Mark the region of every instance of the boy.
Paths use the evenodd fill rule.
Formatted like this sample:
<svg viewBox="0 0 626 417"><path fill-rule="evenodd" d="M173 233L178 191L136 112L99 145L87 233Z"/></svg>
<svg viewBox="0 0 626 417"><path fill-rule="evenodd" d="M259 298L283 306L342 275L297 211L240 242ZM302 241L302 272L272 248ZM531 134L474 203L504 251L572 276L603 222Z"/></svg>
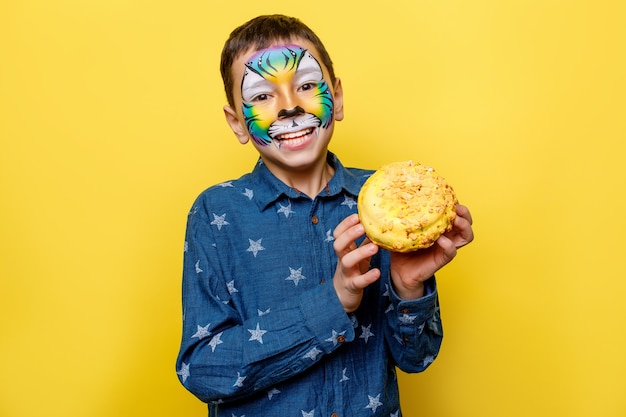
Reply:
<svg viewBox="0 0 626 417"><path fill-rule="evenodd" d="M241 144L251 141L261 157L251 173L205 190L192 206L187 225L183 281L183 335L176 370L183 385L208 405L210 416L246 417L401 416L396 367L408 372L421 372L437 357L442 337L434 273L454 258L457 249L473 240L470 212L460 204L453 230L440 238L433 247L409 254L388 253L367 240L356 214L356 200L360 187L372 171L344 167L328 149L335 121L343 120L342 82L334 75L332 63L318 36L297 19L279 15L257 17L233 31L222 52L221 71L229 104L224 109L226 119Z"/></svg>

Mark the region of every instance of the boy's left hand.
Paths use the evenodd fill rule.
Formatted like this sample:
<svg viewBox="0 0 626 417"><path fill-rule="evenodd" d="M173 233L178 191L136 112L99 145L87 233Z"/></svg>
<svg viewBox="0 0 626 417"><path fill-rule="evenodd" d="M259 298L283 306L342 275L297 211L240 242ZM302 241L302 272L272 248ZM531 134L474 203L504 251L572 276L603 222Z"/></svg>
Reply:
<svg viewBox="0 0 626 417"><path fill-rule="evenodd" d="M462 205L457 205L457 215L454 221L452 230L439 238L434 245L428 248L408 253L391 252L391 277L397 294L403 299L416 299L424 296L424 282L430 278L433 274L451 261L456 255L458 249L470 243L474 237L472 226L472 218L468 208Z"/></svg>

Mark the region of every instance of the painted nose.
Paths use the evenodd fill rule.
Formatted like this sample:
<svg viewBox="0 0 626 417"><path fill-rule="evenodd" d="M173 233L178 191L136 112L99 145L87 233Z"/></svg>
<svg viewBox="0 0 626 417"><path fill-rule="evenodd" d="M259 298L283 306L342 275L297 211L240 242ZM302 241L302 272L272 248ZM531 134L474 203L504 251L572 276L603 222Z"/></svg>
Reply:
<svg viewBox="0 0 626 417"><path fill-rule="evenodd" d="M278 116L279 119L286 118L294 117L305 113L304 109L299 106L297 106L290 109L283 109L279 111Z"/></svg>

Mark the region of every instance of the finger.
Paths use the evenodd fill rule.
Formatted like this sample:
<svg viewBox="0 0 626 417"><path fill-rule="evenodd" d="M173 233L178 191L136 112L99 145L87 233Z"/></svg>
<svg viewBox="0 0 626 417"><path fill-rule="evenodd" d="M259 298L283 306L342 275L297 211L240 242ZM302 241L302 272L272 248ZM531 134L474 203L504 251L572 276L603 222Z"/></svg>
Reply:
<svg viewBox="0 0 626 417"><path fill-rule="evenodd" d="M457 247L454 241L446 236L442 234L436 242L440 249L441 263L440 267L446 264L452 260L456 256L457 252Z"/></svg>
<svg viewBox="0 0 626 417"><path fill-rule="evenodd" d="M352 291L362 290L380 278L380 270L376 268L372 268L374 269L369 270L365 273L354 277L349 280L349 284Z"/></svg>
<svg viewBox="0 0 626 417"><path fill-rule="evenodd" d="M333 244L335 250L337 254L343 253L347 251L352 251L357 248L355 241L356 240L364 235L364 229L360 222L346 229L343 233L337 235Z"/></svg>
<svg viewBox="0 0 626 417"><path fill-rule="evenodd" d="M472 241L474 237L473 229L469 220L465 218L457 216L453 222L454 228L449 236L450 237L457 242L457 248L459 248L466 245Z"/></svg>
<svg viewBox="0 0 626 417"><path fill-rule="evenodd" d="M342 268L347 269L345 270L351 269L359 265L365 261L369 262L370 258L379 251L379 247L372 243L367 244L359 247L349 251L340 260Z"/></svg>
<svg viewBox="0 0 626 417"><path fill-rule="evenodd" d="M456 209L457 216L466 219L469 223L470 225L473 224L473 220L471 214L469 210L466 206L459 204L457 204Z"/></svg>
<svg viewBox="0 0 626 417"><path fill-rule="evenodd" d="M335 228L333 232L333 237L334 235L335 239L340 235L344 233L345 231L359 222L358 214L355 213L347 217L340 222Z"/></svg>

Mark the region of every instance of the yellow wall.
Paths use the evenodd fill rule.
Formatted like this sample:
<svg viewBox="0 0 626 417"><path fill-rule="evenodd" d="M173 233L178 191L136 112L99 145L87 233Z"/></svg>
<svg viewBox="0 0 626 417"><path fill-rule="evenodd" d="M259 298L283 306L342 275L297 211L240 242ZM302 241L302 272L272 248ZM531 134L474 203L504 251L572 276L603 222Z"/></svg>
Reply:
<svg viewBox="0 0 626 417"><path fill-rule="evenodd" d="M183 234L188 207L202 188L248 171L256 158L252 148L240 146L224 122L221 109L224 101L218 68L220 46L231 29L258 13L281 12L300 16L324 38L344 83L347 119L337 126L333 147L347 165L371 166L409 158L435 166L453 184L461 200L473 210L477 240L438 276L446 335L440 357L424 375L401 375L405 415L438 417L625 416L626 284L624 271L626 118L625 2L617 0L475 0L402 0L387 2L321 0L316 2L214 2L203 0L2 0L0 12L0 416L12 417L204 416L206 408L179 385L173 368L180 332L180 280Z"/></svg>

